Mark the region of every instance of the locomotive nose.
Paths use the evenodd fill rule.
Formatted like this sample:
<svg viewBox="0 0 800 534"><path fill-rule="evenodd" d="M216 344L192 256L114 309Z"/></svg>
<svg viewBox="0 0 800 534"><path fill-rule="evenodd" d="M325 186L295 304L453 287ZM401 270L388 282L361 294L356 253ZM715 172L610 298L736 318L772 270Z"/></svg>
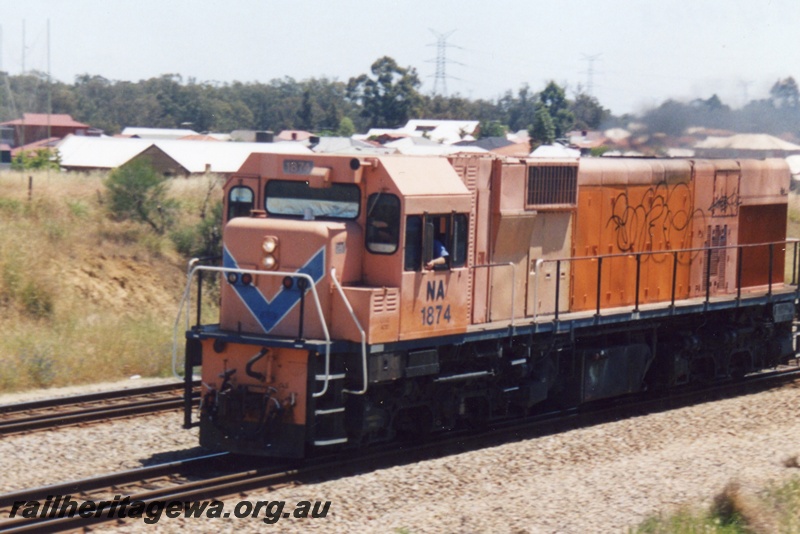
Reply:
<svg viewBox="0 0 800 534"><path fill-rule="evenodd" d="M358 276L358 254L355 242L361 234L355 224L326 221L304 221L257 218L233 219L225 228L224 268L230 269L221 294L221 329L280 336L325 338L323 324L329 323L330 296L328 291L319 291L318 286L328 275L332 267L346 276ZM307 303L309 309L300 309Z"/></svg>

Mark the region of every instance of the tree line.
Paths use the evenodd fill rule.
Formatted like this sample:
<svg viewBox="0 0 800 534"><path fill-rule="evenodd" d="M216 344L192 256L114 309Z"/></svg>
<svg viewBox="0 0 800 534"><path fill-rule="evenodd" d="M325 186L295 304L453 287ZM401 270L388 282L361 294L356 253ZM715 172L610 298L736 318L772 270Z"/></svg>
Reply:
<svg viewBox="0 0 800 534"><path fill-rule="evenodd" d="M80 74L72 84L49 80L45 73L35 72L12 76L0 71L0 122L21 117L24 112L63 113L110 134L118 133L126 126L165 128L190 128L199 132L228 132L239 129L280 131L286 129L306 130L321 134L350 135L374 127L395 128L412 118L478 120L482 137L502 134L527 129L535 143L547 143L560 138L573 129L589 130L627 124L634 119L644 124L648 131L679 135L689 126L700 126L746 132L785 133L797 134L800 129L800 93L793 78L777 80L767 99L752 101L741 109L731 109L716 96L687 102L670 100L637 116L615 117L594 97L579 89L568 94L568 88L552 81L537 92L528 85L507 92L495 99L470 99L460 96L424 95L416 68L400 66L391 56L375 60L368 72L344 82L323 77L297 81L289 77L263 82L200 82L174 73L135 82L110 80L98 75Z"/></svg>

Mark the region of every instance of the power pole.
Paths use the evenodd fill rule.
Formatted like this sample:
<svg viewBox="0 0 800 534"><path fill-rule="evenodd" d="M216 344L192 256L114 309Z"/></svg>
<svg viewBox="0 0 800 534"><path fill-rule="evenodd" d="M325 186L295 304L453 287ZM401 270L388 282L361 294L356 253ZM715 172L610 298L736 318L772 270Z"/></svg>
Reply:
<svg viewBox="0 0 800 534"><path fill-rule="evenodd" d="M743 98L743 105L747 105L749 102L749 86L753 84L753 81L740 80L739 84L742 90Z"/></svg>
<svg viewBox="0 0 800 534"><path fill-rule="evenodd" d="M452 30L444 35L431 29L430 30L437 38L437 43L427 45L437 47L437 56L435 60L428 60L429 63L435 61L436 65L436 69L434 77L434 94L441 94L446 97L447 95L447 78L458 79L446 75L446 67L447 63L454 63L464 65L460 63L452 60L448 60L446 56L446 51L448 47L457 48L461 47L447 43L447 38L457 30Z"/></svg>

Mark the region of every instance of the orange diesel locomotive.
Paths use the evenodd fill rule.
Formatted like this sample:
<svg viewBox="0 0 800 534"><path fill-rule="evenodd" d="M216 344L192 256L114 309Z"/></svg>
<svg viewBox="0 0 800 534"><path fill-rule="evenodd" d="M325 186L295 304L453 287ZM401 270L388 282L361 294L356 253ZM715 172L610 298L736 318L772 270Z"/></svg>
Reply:
<svg viewBox="0 0 800 534"><path fill-rule="evenodd" d="M188 392L194 366L202 365L202 398L198 423L193 421L187 395L186 426L199 424L201 444L210 448L277 457L302 457L311 450L358 446L407 434L423 434L643 391L730 379L785 362L795 355L792 327L797 301L797 244L785 239L790 172L783 161L619 159L538 160L479 155L435 157L253 154L226 184L222 267L193 264L185 298L188 307L193 278L209 270L221 278L219 324L196 324L186 330L185 374Z"/></svg>

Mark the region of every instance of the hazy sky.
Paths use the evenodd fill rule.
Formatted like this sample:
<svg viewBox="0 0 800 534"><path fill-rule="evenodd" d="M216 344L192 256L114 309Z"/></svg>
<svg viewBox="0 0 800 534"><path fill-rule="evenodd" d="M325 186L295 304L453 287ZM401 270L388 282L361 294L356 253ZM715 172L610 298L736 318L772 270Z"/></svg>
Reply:
<svg viewBox="0 0 800 534"><path fill-rule="evenodd" d="M138 80L173 73L202 82L263 82L288 76L298 80L323 77L345 81L368 70L374 59L387 55L417 69L425 94L434 91L437 52L435 32L447 35L446 87L449 95L493 99L526 83L536 92L550 80L567 85L569 94L589 84L591 67L593 95L616 114L635 112L670 98L685 99L717 95L734 108L749 99L766 97L773 82L792 75L800 81L800 0L565 0L544 2L537 0L394 0L292 0L0 0L0 69L17 75L24 69L48 71L48 20L50 29L49 68L54 79L71 84L78 74L100 75L111 80Z"/></svg>

